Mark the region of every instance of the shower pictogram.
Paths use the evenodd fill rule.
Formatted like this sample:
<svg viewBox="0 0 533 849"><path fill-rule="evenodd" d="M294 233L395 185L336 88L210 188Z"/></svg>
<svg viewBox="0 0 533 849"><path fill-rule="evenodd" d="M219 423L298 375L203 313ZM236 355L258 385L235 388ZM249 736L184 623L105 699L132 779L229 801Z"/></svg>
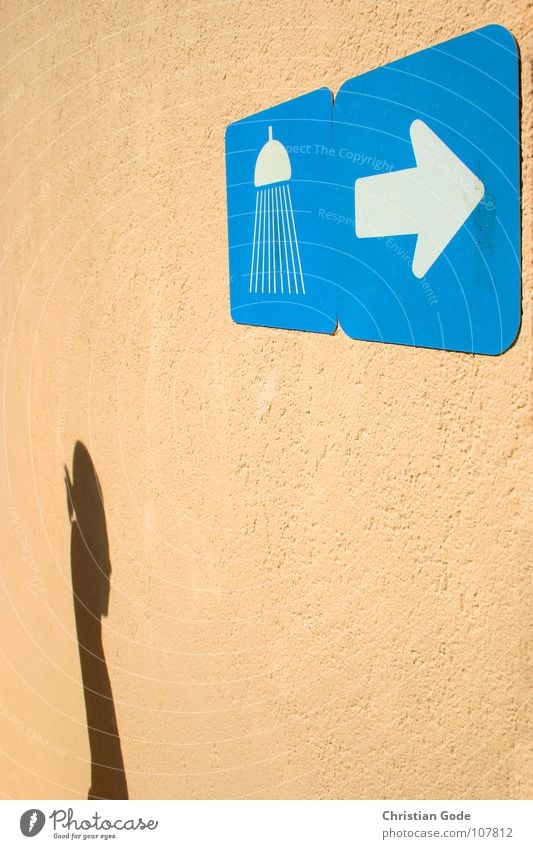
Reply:
<svg viewBox="0 0 533 849"><path fill-rule="evenodd" d="M254 175L254 184L257 188L249 282L249 292L276 295L305 295L305 285L289 181L292 173L289 156L286 148L279 140L273 138L273 127L268 126L268 140L261 149L256 161Z"/></svg>

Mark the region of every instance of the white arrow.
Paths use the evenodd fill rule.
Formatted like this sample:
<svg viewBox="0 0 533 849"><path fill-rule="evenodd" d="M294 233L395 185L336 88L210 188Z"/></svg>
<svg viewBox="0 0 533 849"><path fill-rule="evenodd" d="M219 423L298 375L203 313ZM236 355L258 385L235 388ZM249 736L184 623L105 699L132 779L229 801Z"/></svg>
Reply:
<svg viewBox="0 0 533 849"><path fill-rule="evenodd" d="M360 238L414 234L418 235L412 266L413 274L419 278L424 276L484 196L484 185L422 120L414 120L409 129L417 166L410 169L358 179L355 184L356 236Z"/></svg>

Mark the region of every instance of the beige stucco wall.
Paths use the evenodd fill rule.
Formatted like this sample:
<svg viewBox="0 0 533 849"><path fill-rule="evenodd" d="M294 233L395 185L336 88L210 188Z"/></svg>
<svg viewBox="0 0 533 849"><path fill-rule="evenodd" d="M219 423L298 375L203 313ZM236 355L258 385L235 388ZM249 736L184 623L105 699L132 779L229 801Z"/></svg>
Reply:
<svg viewBox="0 0 533 849"><path fill-rule="evenodd" d="M63 477L77 439L88 447L103 489L112 572L110 606L103 635L131 797L527 797L526 653L531 463L531 166L524 161L523 325L517 344L501 358L481 357L350 341L341 333L333 337L240 327L230 321L228 305L223 137L227 122L325 84L335 90L350 76L487 23L499 22L515 33L522 53L523 146L531 146L530 25L526 0L395 2L92 2L14 0L1 4L2 213L0 218L2 447L0 454L1 576L0 793L5 797L86 797L90 779L89 751L72 601L69 522Z"/></svg>

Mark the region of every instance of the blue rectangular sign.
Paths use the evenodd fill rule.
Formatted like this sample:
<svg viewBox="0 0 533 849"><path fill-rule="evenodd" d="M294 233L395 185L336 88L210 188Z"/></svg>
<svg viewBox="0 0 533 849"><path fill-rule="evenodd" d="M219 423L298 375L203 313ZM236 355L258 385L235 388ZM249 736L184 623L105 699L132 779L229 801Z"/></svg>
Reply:
<svg viewBox="0 0 533 849"><path fill-rule="evenodd" d="M506 29L495 25L471 32L345 82L334 102L330 90L323 88L228 126L226 146L231 315L239 323L330 333L340 324L351 338L476 353L500 354L513 344L520 326L520 214L518 56L515 40Z"/></svg>

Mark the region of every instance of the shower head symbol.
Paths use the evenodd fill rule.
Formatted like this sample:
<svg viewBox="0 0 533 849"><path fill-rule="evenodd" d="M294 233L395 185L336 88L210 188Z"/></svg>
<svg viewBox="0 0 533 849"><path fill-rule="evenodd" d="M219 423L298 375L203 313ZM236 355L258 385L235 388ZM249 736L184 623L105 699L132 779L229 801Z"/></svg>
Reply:
<svg viewBox="0 0 533 849"><path fill-rule="evenodd" d="M254 174L254 184L257 190L249 283L249 292L271 295L306 295L291 193L289 184L292 174L288 151L280 141L273 138L272 126L268 126L268 140L261 149L257 157Z"/></svg>
<svg viewBox="0 0 533 849"><path fill-rule="evenodd" d="M288 181L291 177L291 167L289 157L286 149L281 142L273 138L272 126L268 126L268 133L269 138L262 148L257 158L255 167L254 182L256 187L260 187Z"/></svg>

